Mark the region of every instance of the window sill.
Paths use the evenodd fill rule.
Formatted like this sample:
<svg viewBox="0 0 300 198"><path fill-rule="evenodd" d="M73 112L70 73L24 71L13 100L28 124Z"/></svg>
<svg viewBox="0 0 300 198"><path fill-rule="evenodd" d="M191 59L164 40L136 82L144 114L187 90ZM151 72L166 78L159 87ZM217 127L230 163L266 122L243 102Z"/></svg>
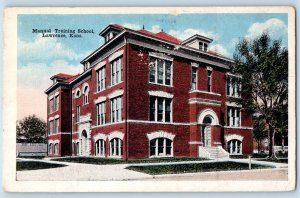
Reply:
<svg viewBox="0 0 300 198"><path fill-rule="evenodd" d="M156 156L149 156L149 158L171 158L174 156L172 155L162 155L158 156L154 155Z"/></svg>
<svg viewBox="0 0 300 198"><path fill-rule="evenodd" d="M173 88L173 85L169 85L161 84L153 82L148 82L149 84L162 86L169 87Z"/></svg>
<svg viewBox="0 0 300 198"><path fill-rule="evenodd" d="M108 158L113 159L121 159L121 156L108 156Z"/></svg>
<svg viewBox="0 0 300 198"><path fill-rule="evenodd" d="M104 89L94 92L94 94L97 94L102 92L106 90L105 87Z"/></svg>
<svg viewBox="0 0 300 198"><path fill-rule="evenodd" d="M209 92L201 90L192 90L188 92L191 93L201 93L208 94L212 95L221 96L221 94L213 92Z"/></svg>
<svg viewBox="0 0 300 198"><path fill-rule="evenodd" d="M241 99L241 96L236 96L226 95L226 97L233 98Z"/></svg>
<svg viewBox="0 0 300 198"><path fill-rule="evenodd" d="M125 81L121 81L116 84L108 86L108 88L111 88L124 82Z"/></svg>

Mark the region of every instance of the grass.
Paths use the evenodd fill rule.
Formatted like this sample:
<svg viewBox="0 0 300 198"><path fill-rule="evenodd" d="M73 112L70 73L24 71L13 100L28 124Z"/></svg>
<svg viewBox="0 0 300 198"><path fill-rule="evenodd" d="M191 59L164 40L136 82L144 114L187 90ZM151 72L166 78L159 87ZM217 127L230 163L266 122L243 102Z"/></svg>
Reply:
<svg viewBox="0 0 300 198"><path fill-rule="evenodd" d="M262 153L253 153L251 156L251 158L264 158L268 157L268 154ZM231 155L230 158L233 159L244 159L249 158L249 155Z"/></svg>
<svg viewBox="0 0 300 198"><path fill-rule="evenodd" d="M143 163L154 163L173 162L192 161L201 161L206 160L208 159L200 158L181 157L171 158L155 158L147 159L131 160L125 161L127 160L115 159L109 159L93 157L68 157L64 158L56 158L51 160L57 161L68 162L79 163L94 164L98 165L115 164L124 164Z"/></svg>
<svg viewBox="0 0 300 198"><path fill-rule="evenodd" d="M127 167L127 169L140 172L146 173L151 175L170 174L186 173L205 172L225 171L242 170L248 170L250 166L246 163L228 162L215 162L213 163L207 163L189 164L185 164L163 165L158 165L136 166L131 166ZM256 169L273 168L272 166L267 166L252 164L252 169Z"/></svg>
<svg viewBox="0 0 300 198"><path fill-rule="evenodd" d="M56 164L43 162L31 161L17 161L16 168L17 171L21 171L32 170L45 169L54 168L63 167L67 165Z"/></svg>
<svg viewBox="0 0 300 198"><path fill-rule="evenodd" d="M259 159L259 161L265 161L279 163L284 163L288 164L288 159L278 159L274 158L272 159Z"/></svg>
<svg viewBox="0 0 300 198"><path fill-rule="evenodd" d="M31 159L42 159L46 157L44 156L18 156L18 158Z"/></svg>

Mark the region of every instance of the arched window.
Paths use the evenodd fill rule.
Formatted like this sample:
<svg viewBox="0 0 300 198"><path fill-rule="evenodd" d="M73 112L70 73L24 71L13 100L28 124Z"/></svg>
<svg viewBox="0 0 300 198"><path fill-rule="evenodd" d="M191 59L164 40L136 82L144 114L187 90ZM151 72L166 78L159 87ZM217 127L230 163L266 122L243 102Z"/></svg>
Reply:
<svg viewBox="0 0 300 198"><path fill-rule="evenodd" d="M241 155L242 153L242 143L241 141L236 139L233 139L227 142L227 151L228 151L230 155Z"/></svg>
<svg viewBox="0 0 300 198"><path fill-rule="evenodd" d="M121 157L122 155L122 140L118 138L114 138L110 140L110 156L112 156Z"/></svg>
<svg viewBox="0 0 300 198"><path fill-rule="evenodd" d="M79 155L79 142L77 142L76 145L76 155Z"/></svg>
<svg viewBox="0 0 300 198"><path fill-rule="evenodd" d="M101 157L105 156L105 141L102 139L100 139L96 141L95 144L95 156L103 156Z"/></svg>
<svg viewBox="0 0 300 198"><path fill-rule="evenodd" d="M83 91L83 104L88 104L88 97L89 87L87 86L86 85Z"/></svg>
<svg viewBox="0 0 300 198"><path fill-rule="evenodd" d="M58 144L57 142L54 146L54 154L58 154Z"/></svg>
<svg viewBox="0 0 300 198"><path fill-rule="evenodd" d="M173 156L173 144L172 140L171 140L167 138L155 138L150 141L150 156L153 157L164 157Z"/></svg>
<svg viewBox="0 0 300 198"><path fill-rule="evenodd" d="M50 143L48 149L49 154L52 154L53 149L53 145L54 144Z"/></svg>

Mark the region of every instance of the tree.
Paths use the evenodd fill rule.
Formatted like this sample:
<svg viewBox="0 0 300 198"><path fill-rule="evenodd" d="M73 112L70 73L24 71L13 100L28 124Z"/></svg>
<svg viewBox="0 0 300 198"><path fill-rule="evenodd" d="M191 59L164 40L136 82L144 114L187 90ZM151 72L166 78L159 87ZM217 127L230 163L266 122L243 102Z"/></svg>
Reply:
<svg viewBox="0 0 300 198"><path fill-rule="evenodd" d="M268 129L269 143L269 157L273 157L273 134L275 129L281 128L281 131L286 131L288 126L281 123L287 123L288 118L284 116L284 112L287 112L288 100L288 50L282 46L280 40L271 40L270 36L265 32L261 36L255 39L251 40L244 39L240 40L236 47L236 51L234 54L235 63L231 67L233 73L242 75L241 84L242 82L242 88L241 93L243 97L240 99L232 99L237 103L242 105L245 110L249 113L258 113L265 121Z"/></svg>
<svg viewBox="0 0 300 198"><path fill-rule="evenodd" d="M46 122L39 118L34 115L30 115L17 122L16 128L17 134L17 141L21 139L19 138L24 138L26 142L33 143L40 142L44 142L47 128Z"/></svg>
<svg viewBox="0 0 300 198"><path fill-rule="evenodd" d="M253 130L253 137L256 141L258 146L258 152L260 152L260 149L261 141L268 137L268 134L265 122L264 120L260 118L256 118L254 121Z"/></svg>

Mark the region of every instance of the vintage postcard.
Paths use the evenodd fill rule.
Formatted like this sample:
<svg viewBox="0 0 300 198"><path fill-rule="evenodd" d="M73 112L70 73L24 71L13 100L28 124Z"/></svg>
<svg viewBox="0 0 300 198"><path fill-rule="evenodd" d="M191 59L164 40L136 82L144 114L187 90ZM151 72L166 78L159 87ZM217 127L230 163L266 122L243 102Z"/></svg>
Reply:
<svg viewBox="0 0 300 198"><path fill-rule="evenodd" d="M151 7L45 8L5 8L4 45L4 185L5 191L30 192L160 192L271 191L290 191L295 189L295 147L295 10L290 7Z"/></svg>

